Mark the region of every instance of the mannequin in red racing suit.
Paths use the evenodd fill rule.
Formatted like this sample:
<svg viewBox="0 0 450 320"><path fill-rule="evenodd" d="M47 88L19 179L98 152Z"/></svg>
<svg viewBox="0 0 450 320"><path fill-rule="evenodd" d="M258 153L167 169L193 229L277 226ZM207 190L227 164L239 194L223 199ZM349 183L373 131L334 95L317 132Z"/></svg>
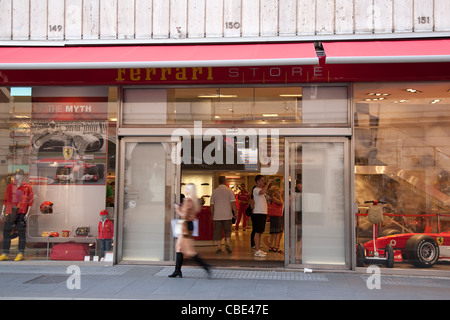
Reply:
<svg viewBox="0 0 450 320"><path fill-rule="evenodd" d="M0 260L6 260L10 250L11 238L11 232L15 226L17 229L19 238L18 253L15 259L17 261L23 260L26 240L25 235L26 221L32 205L34 197L33 191L31 186L23 180L24 171L22 169L18 169L15 173L13 182L8 185L6 189L3 201L3 206L1 215L1 219L5 218L3 234L4 239L3 244L3 253L0 257Z"/></svg>

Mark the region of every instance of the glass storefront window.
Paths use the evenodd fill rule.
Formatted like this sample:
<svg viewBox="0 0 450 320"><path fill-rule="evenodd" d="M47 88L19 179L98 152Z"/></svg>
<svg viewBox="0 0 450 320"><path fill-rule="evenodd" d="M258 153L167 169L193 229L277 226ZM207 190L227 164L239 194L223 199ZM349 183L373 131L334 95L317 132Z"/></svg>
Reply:
<svg viewBox="0 0 450 320"><path fill-rule="evenodd" d="M356 226L356 242L365 246L366 254L372 255L374 250L373 241L374 233L378 239L376 243L377 249L383 254L387 245L393 246L394 267L410 268L416 266L449 269L445 262L450 242L450 151L449 127L450 103L449 93L450 83L378 83L356 84L354 88L355 114L355 194L359 209L355 222ZM374 231L373 224L368 218L370 214L376 211L368 201L382 201L379 205L384 214L381 223L375 223L378 228Z"/></svg>
<svg viewBox="0 0 450 320"><path fill-rule="evenodd" d="M345 125L349 123L348 110L347 87L310 86L306 87L267 87L193 88L153 89L144 88L124 90L123 125L176 124L192 124L196 121L201 121L204 125L303 125L316 124Z"/></svg>
<svg viewBox="0 0 450 320"><path fill-rule="evenodd" d="M102 241L97 238L112 239L114 214L115 146L117 110L117 89L105 87L37 87L19 88L1 87L0 92L1 150L0 157L1 193L3 201L1 226L2 232L2 259L28 259L77 260L111 258L109 240ZM103 215L110 221L102 225L100 236L98 230L102 210L106 210ZM106 243L108 247L103 247L101 243Z"/></svg>

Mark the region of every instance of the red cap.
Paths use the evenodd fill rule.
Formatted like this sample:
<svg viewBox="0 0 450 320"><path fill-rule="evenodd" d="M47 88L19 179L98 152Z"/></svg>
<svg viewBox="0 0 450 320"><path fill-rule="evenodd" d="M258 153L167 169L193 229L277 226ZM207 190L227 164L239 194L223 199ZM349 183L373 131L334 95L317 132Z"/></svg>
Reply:
<svg viewBox="0 0 450 320"><path fill-rule="evenodd" d="M103 209L100 213L100 215L108 215L108 211L104 210Z"/></svg>

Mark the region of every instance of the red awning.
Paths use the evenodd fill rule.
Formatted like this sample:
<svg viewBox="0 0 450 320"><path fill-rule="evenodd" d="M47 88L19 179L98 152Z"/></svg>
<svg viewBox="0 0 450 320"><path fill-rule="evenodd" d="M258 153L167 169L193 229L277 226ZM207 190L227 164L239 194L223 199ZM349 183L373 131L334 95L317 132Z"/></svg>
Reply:
<svg viewBox="0 0 450 320"><path fill-rule="evenodd" d="M27 69L100 69L123 68L151 68L174 67L202 67L284 65L307 65L318 64L318 60L313 43L273 43L269 44L241 44L199 45L133 46L61 47L0 47L0 70Z"/></svg>
<svg viewBox="0 0 450 320"><path fill-rule="evenodd" d="M327 64L385 63L412 63L435 62L450 62L450 39L436 39L424 40L376 41L329 42L324 42L323 45L325 51Z"/></svg>

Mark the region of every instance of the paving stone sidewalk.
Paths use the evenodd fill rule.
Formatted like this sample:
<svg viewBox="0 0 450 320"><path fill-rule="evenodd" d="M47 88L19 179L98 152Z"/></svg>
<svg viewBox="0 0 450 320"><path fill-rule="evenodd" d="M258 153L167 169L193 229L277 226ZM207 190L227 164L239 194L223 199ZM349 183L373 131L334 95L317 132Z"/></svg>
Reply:
<svg viewBox="0 0 450 320"><path fill-rule="evenodd" d="M149 300L229 300L233 301L266 300L397 300L409 299L432 300L450 299L450 278L382 275L376 279L371 274L351 273L328 273L293 271L246 270L229 268L214 268L212 279L208 279L204 270L197 267L183 267L183 278L170 278L166 277L174 270L172 266L119 265L111 266L76 266L71 269L67 266L30 266L9 264L0 266L0 299L27 300L113 299L118 300L140 299Z"/></svg>

